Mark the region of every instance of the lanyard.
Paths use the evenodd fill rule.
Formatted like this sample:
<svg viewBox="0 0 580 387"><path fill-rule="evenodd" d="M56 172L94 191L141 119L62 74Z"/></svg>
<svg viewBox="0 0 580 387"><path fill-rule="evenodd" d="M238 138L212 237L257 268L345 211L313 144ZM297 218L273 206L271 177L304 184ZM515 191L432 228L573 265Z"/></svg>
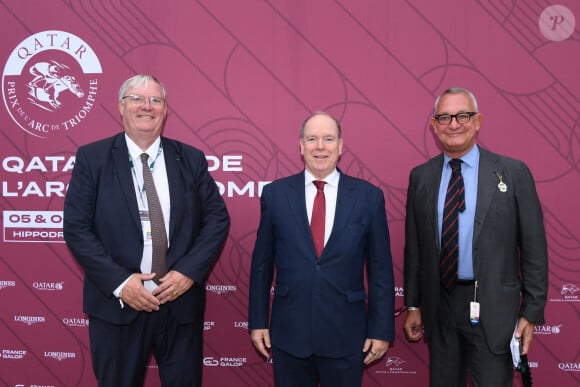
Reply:
<svg viewBox="0 0 580 387"><path fill-rule="evenodd" d="M145 188L144 183L140 186L140 180L137 175L135 169L133 161L131 157L131 155L129 155L129 160L133 176L137 184L138 191L142 202L144 206L146 205L143 196L143 192L145 192ZM158 150L156 155L151 164L149 164L150 171L153 172L156 162L159 156L161 155L162 151L162 143L160 142Z"/></svg>

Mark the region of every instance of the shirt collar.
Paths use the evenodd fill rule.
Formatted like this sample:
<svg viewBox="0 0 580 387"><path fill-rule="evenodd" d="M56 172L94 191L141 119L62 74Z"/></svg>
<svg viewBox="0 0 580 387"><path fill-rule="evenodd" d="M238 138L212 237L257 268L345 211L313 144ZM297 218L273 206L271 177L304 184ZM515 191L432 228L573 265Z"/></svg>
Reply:
<svg viewBox="0 0 580 387"><path fill-rule="evenodd" d="M151 160L155 159L159 151L159 147L161 143L161 138L159 137L155 140L151 146L144 152L126 133L125 136L129 154L132 160L138 159L142 153L147 153Z"/></svg>
<svg viewBox="0 0 580 387"><path fill-rule="evenodd" d="M468 167L473 168L478 163L480 151L479 152L479 148L476 144L468 153L461 157L460 158L464 164ZM448 155L444 153L444 166L448 165L448 163L451 159Z"/></svg>
<svg viewBox="0 0 580 387"><path fill-rule="evenodd" d="M337 188L340 175L339 171L336 168L332 173L322 180L329 184L327 185L333 186ZM316 178L309 172L309 171L305 169L305 186L312 183L315 180L320 180Z"/></svg>

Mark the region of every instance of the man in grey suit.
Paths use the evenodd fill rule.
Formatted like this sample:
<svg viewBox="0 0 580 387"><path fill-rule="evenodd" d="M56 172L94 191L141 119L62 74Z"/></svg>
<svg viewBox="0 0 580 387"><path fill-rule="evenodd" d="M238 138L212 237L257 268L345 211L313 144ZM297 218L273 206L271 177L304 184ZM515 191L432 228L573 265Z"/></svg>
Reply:
<svg viewBox="0 0 580 387"><path fill-rule="evenodd" d="M430 386L435 387L465 387L469 373L474 387L503 387L512 385L513 368L509 345L513 335L522 341L523 353L527 353L533 338L535 324L543 324L548 282L548 258L542 210L531 173L526 165L520 161L492 153L476 145L476 138L483 118L472 93L459 87L445 90L436 100L432 127L443 148L444 153L411 170L406 204L405 283L405 304L408 308L404 329L408 340L417 341L425 335L429 346L430 360ZM440 249L444 208L452 168L448 162L457 159L464 183L464 210L458 214L458 268L449 271L453 274L453 280L442 284L440 270Z"/></svg>
<svg viewBox="0 0 580 387"><path fill-rule="evenodd" d="M301 127L300 146L306 169L298 174L280 179L266 186L261 197L261 217L251 265L249 321L252 343L262 355L268 358L272 349L275 386L327 387L353 387L361 385L365 365L383 357L394 338L394 292L392 262L384 196L379 188L363 180L348 176L336 168L343 146L340 123L326 113L315 113L306 119ZM311 223L315 225L316 190L315 185L323 187L326 202L324 223L325 227L320 238L311 236ZM274 300L270 319L270 290L275 271L276 277ZM368 290L365 290L365 267L367 276ZM316 248L319 238L321 253Z"/></svg>

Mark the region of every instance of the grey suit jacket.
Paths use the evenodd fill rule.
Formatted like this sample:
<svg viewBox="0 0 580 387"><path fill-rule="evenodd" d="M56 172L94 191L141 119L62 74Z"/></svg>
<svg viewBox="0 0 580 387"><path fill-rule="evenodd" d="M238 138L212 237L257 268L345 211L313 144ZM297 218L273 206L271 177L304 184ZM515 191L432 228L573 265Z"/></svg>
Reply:
<svg viewBox="0 0 580 387"><path fill-rule="evenodd" d="M548 284L548 264L546 240L542 210L531 173L525 164L520 161L495 154L480 148L480 156L476 212L474 221L473 254L475 276L478 281L478 300L481 305L481 323L490 349L496 353L504 353L509 350L509 345L518 316L523 316L532 323L543 324ZM442 154L411 170L407 195L405 234L405 305L420 307L427 340L431 333L437 313L440 287L439 282L439 233L437 219L438 192L443 164ZM506 193L498 189L498 172L507 186Z"/></svg>

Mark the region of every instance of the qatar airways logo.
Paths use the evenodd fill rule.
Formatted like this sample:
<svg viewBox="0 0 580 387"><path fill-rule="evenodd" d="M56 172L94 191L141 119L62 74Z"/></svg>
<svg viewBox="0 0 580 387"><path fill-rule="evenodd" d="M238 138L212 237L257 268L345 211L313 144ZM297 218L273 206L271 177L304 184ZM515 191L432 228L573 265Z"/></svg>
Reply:
<svg viewBox="0 0 580 387"><path fill-rule="evenodd" d="M559 334L561 331L562 324L558 325L551 325L553 326L547 325L536 325L534 329L534 334L550 335L555 334Z"/></svg>
<svg viewBox="0 0 580 387"><path fill-rule="evenodd" d="M36 290L43 291L62 291L64 282L57 282L53 283L49 282L35 282L34 281L33 286Z"/></svg>
<svg viewBox="0 0 580 387"><path fill-rule="evenodd" d="M62 319L63 324L70 327L88 327L89 325L89 320L85 318L66 317Z"/></svg>
<svg viewBox="0 0 580 387"><path fill-rule="evenodd" d="M558 363L558 368L563 371L568 372L580 372L580 363L574 362L560 362L562 363Z"/></svg>

